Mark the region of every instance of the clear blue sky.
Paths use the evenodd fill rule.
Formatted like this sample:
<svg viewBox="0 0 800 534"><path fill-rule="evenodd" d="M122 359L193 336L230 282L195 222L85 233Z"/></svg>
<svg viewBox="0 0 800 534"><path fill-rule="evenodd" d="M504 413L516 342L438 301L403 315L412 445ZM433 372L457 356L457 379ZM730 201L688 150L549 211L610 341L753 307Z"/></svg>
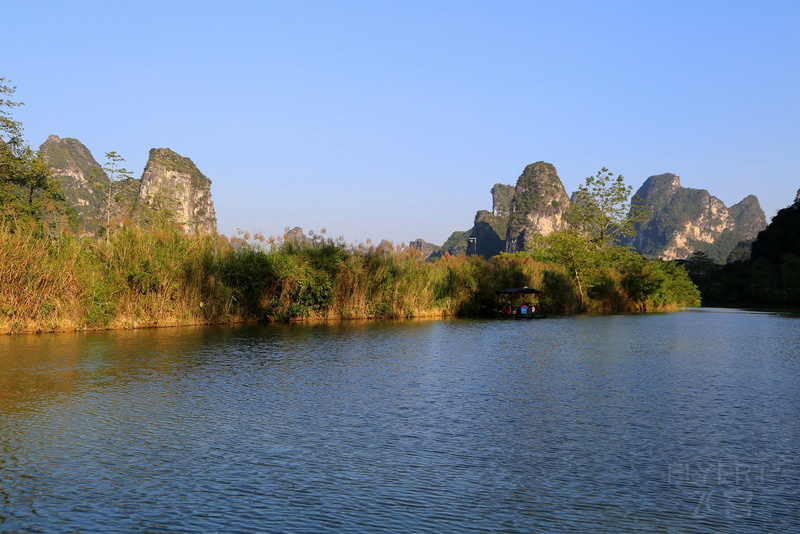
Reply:
<svg viewBox="0 0 800 534"><path fill-rule="evenodd" d="M241 228L279 235L287 225L327 231L351 242L384 238L403 242L420 237L439 244L454 230L470 228L477 209L491 209L490 189L495 182L514 184L526 164L541 160L554 164L569 193L603 165L622 175L637 189L649 175L674 171L685 186L706 189L729 205L756 193L768 217L794 200L800 181L800 1L541 2L469 1L280 1L224 2L34 1L4 4L0 76L11 79L26 106L14 112L32 145L39 146L49 134L79 138L100 161L105 152L116 149L139 177L151 147L168 147L192 159L211 180L220 231L229 235Z"/></svg>

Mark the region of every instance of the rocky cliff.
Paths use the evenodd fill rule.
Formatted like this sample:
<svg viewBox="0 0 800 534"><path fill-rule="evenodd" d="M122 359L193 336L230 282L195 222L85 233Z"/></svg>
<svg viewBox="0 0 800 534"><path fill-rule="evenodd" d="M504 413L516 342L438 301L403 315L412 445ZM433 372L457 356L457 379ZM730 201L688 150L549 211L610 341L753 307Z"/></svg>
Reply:
<svg viewBox="0 0 800 534"><path fill-rule="evenodd" d="M45 161L51 169L54 177L58 180L64 192L65 197L68 203L77 213L82 222L81 232L94 233L101 224L103 217L103 202L108 178L90 152L79 140L71 138L61 138L55 135L50 135L40 147L40 151Z"/></svg>
<svg viewBox="0 0 800 534"><path fill-rule="evenodd" d="M441 247L441 253L432 253L430 257L435 257L445 252L454 255L466 253L475 254L489 258L503 252L505 248L505 236L508 223L508 217L495 216L492 212L485 210L479 210L475 216L472 228L468 230L453 232ZM470 239L474 239L474 245L470 246Z"/></svg>
<svg viewBox="0 0 800 534"><path fill-rule="evenodd" d="M758 232L766 226L766 218L755 196L750 195L734 206L727 208L722 201L711 195L705 190L681 187L679 176L669 173L649 177L636 193L640 200L633 202L644 203L648 206L648 213L645 219L636 226L637 233L629 244L642 254L665 259L684 259L696 251L705 253L717 262L724 263L731 252L740 242L754 239Z"/></svg>
<svg viewBox="0 0 800 534"><path fill-rule="evenodd" d="M547 235L566 226L563 215L569 204L569 199L553 165L540 161L526 167L514 186L498 183L491 188L492 200L492 211L480 210L475 214L472 229L454 232L441 247L441 253L447 252L451 254L474 253L488 258L503 252L514 252L524 250L531 237L536 234ZM470 239L474 239L474 248L469 248ZM432 253L430 257L435 257L437 253Z"/></svg>
<svg viewBox="0 0 800 534"><path fill-rule="evenodd" d="M739 259L749 254L749 245L759 232L766 227L766 218L757 198L751 195L729 208L721 201L704 190L681 187L679 176L669 173L649 177L637 192L639 201L648 205L648 213L644 221L637 225L637 235L627 243L645 255L667 259L684 259L696 251L705 253L715 261L723 263L730 258ZM567 228L564 214L571 202L553 165L541 161L526 166L515 187L496 183L492 189L492 211L481 210L477 212L471 229L454 232L441 247L442 253L459 254L473 251L488 258L502 252L524 251L534 235L547 235ZM470 238L476 239L475 249L467 249Z"/></svg>
<svg viewBox="0 0 800 534"><path fill-rule="evenodd" d="M505 252L523 251L534 235L547 235L567 227L563 216L569 205L569 198L554 166L542 161L527 165L517 182L511 204L509 220L505 242Z"/></svg>
<svg viewBox="0 0 800 534"><path fill-rule="evenodd" d="M758 233L766 227L767 223L765 215L756 196L752 195L747 195L743 200L729 208L729 214L733 217L737 229L742 232L746 240L753 240L757 237Z"/></svg>
<svg viewBox="0 0 800 534"><path fill-rule="evenodd" d="M742 307L767 306L779 309L796 309L800 307L800 191L793 204L779 211L751 244L750 254L720 268L707 259L697 256L688 264L690 276L701 291L704 304Z"/></svg>
<svg viewBox="0 0 800 534"><path fill-rule="evenodd" d="M514 186L498 183L496 183L491 190L493 204L492 215L499 217L509 217L511 212L511 204L515 190Z"/></svg>
<svg viewBox="0 0 800 534"><path fill-rule="evenodd" d="M156 214L180 224L188 234L200 231L212 232L216 231L216 221L210 189L210 180L201 173L190 159L183 157L168 149L152 149L142 178L113 181L110 207L112 224L121 224L130 219L150 219ZM106 174L87 148L79 140L51 135L40 147L41 153L63 188L68 204L75 209L80 220L79 229L80 233L95 233L106 224L109 180Z"/></svg>
<svg viewBox="0 0 800 534"><path fill-rule="evenodd" d="M210 190L211 181L201 172L190 159L182 156L167 148L155 148L150 150L149 158L142 176L139 194L140 202L152 208L165 209L177 224L181 225L187 233L216 232L216 218Z"/></svg>
<svg viewBox="0 0 800 534"><path fill-rule="evenodd" d="M441 255L441 247L437 245L429 243L423 239L419 238L410 242L409 246L418 250L420 250L424 258L427 259L431 257L436 257Z"/></svg>
<svg viewBox="0 0 800 534"><path fill-rule="evenodd" d="M485 210L479 210L476 214L470 236L476 238L476 247L475 252L479 255L489 258L498 254L505 250L505 238L508 228L509 216L496 215Z"/></svg>

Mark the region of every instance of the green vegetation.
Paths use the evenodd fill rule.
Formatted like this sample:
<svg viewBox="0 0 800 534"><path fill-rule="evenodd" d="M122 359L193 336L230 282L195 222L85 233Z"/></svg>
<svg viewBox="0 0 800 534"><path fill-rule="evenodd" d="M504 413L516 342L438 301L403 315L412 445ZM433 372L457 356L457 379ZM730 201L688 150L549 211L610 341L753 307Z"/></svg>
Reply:
<svg viewBox="0 0 800 534"><path fill-rule="evenodd" d="M66 143L54 143L50 145L49 144L46 158L49 165L56 168L66 168L70 163L73 158L71 147ZM90 168L88 172L92 172Z"/></svg>
<svg viewBox="0 0 800 534"><path fill-rule="evenodd" d="M508 217L496 216L485 210L479 210L476 214L474 224L484 223L488 226L488 230L493 234L493 238L498 239L504 243L507 232L508 224ZM501 250L492 254L484 255L488 257L495 255Z"/></svg>
<svg viewBox="0 0 800 534"><path fill-rule="evenodd" d="M500 217L508 218L510 214L512 201L515 191L515 187L510 185L496 183L491 190L493 201L493 214Z"/></svg>
<svg viewBox="0 0 800 534"><path fill-rule="evenodd" d="M101 227L105 228L105 219L102 215L104 202L104 188L108 181L108 177L89 151L76 139L66 138L62 139L51 135L40 147L41 156L50 168L64 195L66 203L75 212L70 217L70 226L73 231L83 234L96 234Z"/></svg>
<svg viewBox="0 0 800 534"><path fill-rule="evenodd" d="M779 211L767 228L760 232L753 243L750 258L740 261L734 261L723 266L719 264L707 253L694 253L690 259L690 275L702 293L704 302L712 305L731 306L755 306L789 308L800 308L800 200L792 205Z"/></svg>
<svg viewBox="0 0 800 534"><path fill-rule="evenodd" d="M454 231L441 247L441 250L452 255L465 254L467 250L468 240L471 233L471 229L466 231Z"/></svg>
<svg viewBox="0 0 800 534"><path fill-rule="evenodd" d="M643 220L647 212L647 206L638 199L629 206L628 201L633 188L626 185L622 175L616 175L603 167L595 176L586 177L584 184L574 193L573 200L565 214L566 219L574 230L587 237L597 247L602 249L619 243L625 238L635 235L635 225Z"/></svg>
<svg viewBox="0 0 800 534"><path fill-rule="evenodd" d="M577 311L645 311L673 306L696 305L700 303L699 294L683 268L671 263L658 261L647 261L638 253L616 244L620 240L633 234L634 225L644 218L646 207L640 203L635 209L627 210L626 203L631 190L621 175L614 178L614 174L604 168L593 177L589 176L575 194L575 200L564 215L572 227L544 236L537 236L529 248L539 261L552 263L563 267L577 290Z"/></svg>
<svg viewBox="0 0 800 534"><path fill-rule="evenodd" d="M170 149L162 148L160 149L151 149L150 154L150 158L155 160L169 170L183 173L192 174L199 172L193 162L188 158L181 156Z"/></svg>
<svg viewBox="0 0 800 534"><path fill-rule="evenodd" d="M704 241L692 239L687 239L686 243L688 247L692 247L696 252L701 252L706 254L715 261L724 263L742 241L742 233L734 229L726 229L711 243Z"/></svg>
<svg viewBox="0 0 800 534"><path fill-rule="evenodd" d="M700 304L700 294L684 267L672 262L657 260L648 260L629 248L618 246L596 247L587 236L571 229L535 239L531 256L541 263L558 266L549 273L550 278L557 287L570 288L571 298L551 303L555 310L566 313L587 311L592 312L616 312L665 310L685 306L695 306Z"/></svg>
<svg viewBox="0 0 800 534"><path fill-rule="evenodd" d="M115 183L126 180L132 180L131 172L119 165L126 160L114 151L105 154L107 162L102 168L103 173L107 178L106 182L102 182L101 190L104 190L104 196L105 228L106 242L108 242L109 236L112 230L111 222L113 209L117 203L116 199L118 192Z"/></svg>
<svg viewBox="0 0 800 534"><path fill-rule="evenodd" d="M11 111L14 108L25 104L24 103L15 101L6 97L13 97L17 88L6 84L10 81L0 76L0 138L10 137L11 138L21 138L22 134L22 127L20 123L13 119Z"/></svg>
<svg viewBox="0 0 800 534"><path fill-rule="evenodd" d="M597 266L583 284L587 296L583 306L572 275L563 265L539 260L526 253L504 254L491 258L445 255L434 262L425 262L417 249L401 247L350 246L311 232L304 242L245 235L229 240L219 235L187 235L173 225L145 230L136 226L121 227L106 240L45 233L39 221L31 220L25 225L0 225L0 333L191 324L224 323L258 320L270 321L363 318L398 318L487 313L493 306L495 289L502 286L527 286L541 288L545 293L544 304L551 313L571 313L583 308L592 311L628 311L662 309L695 302L691 284L681 268L665 262L647 262L632 253L609 270Z"/></svg>
<svg viewBox="0 0 800 534"><path fill-rule="evenodd" d="M0 222L8 223L35 218L41 221L45 228L66 225L72 210L66 205L63 193L57 181L53 179L50 169L39 153L35 151L21 138L22 128L20 123L14 120L9 110L23 104L6 98L0 98ZM4 84L6 80L0 77L0 95L14 96L15 88Z"/></svg>

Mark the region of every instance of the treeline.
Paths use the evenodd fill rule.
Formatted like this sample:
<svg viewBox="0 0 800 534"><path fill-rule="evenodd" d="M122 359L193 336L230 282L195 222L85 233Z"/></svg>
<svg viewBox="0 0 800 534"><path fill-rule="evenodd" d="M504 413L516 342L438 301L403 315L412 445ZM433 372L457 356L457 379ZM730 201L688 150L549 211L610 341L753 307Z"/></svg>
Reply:
<svg viewBox="0 0 800 534"><path fill-rule="evenodd" d="M745 306L791 308L800 308L800 196L792 205L779 211L767 228L759 233L752 245L750 258L729 263L723 266L716 265L710 258L703 254L694 254L689 262L691 277L701 291L704 304L722 306Z"/></svg>
<svg viewBox="0 0 800 534"><path fill-rule="evenodd" d="M664 309L697 303L697 293L683 269L669 262L645 261L636 253L624 253L613 266L599 266L585 277L583 306L573 274L563 265L539 261L527 253L505 254L488 260L477 256L448 256L427 263L414 248L364 245L355 246L313 234L303 240L265 239L258 235L230 239L215 235L188 236L175 226L144 229L135 225L117 229L105 239L75 237L68 232L48 233L39 220L0 224L0 332L7 333L94 329L308 319L388 318L482 314L493 310L495 288L531 286L544 290L543 307L552 314L582 311L634 311Z"/></svg>

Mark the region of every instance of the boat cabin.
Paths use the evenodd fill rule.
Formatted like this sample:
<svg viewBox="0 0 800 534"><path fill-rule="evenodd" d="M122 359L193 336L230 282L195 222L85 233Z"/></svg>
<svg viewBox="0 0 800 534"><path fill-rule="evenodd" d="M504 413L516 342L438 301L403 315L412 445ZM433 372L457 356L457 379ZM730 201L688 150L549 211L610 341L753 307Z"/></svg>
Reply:
<svg viewBox="0 0 800 534"><path fill-rule="evenodd" d="M540 301L542 295L542 291L532 288L525 287L521 288L508 288L496 290L497 304L495 314L502 317L515 318L544 318L545 316L542 311Z"/></svg>

